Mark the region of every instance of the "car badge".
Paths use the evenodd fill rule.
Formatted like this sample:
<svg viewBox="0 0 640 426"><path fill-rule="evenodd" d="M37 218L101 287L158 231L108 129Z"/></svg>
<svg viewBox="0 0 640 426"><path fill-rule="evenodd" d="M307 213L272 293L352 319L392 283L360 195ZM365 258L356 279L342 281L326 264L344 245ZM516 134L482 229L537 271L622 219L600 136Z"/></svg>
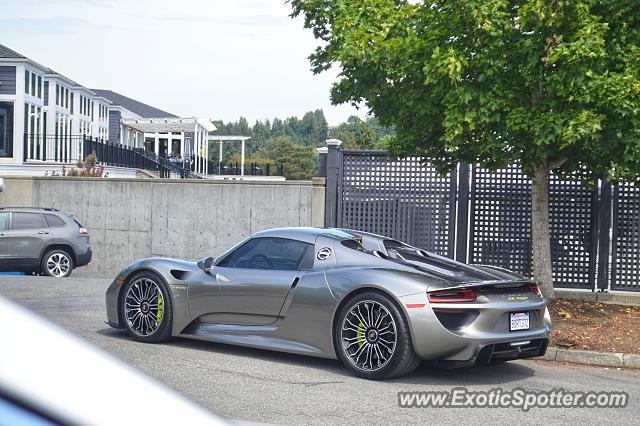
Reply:
<svg viewBox="0 0 640 426"><path fill-rule="evenodd" d="M326 247L324 247L318 251L317 256L316 256L318 260L325 260L330 257L332 252L330 248Z"/></svg>

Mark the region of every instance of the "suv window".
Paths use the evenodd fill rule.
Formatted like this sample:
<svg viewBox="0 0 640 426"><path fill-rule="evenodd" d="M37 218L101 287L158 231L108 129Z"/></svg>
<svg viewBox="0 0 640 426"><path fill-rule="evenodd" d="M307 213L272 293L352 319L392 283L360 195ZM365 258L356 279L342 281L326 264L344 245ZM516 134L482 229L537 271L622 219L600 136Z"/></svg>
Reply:
<svg viewBox="0 0 640 426"><path fill-rule="evenodd" d="M235 268L256 269L287 270L297 270L300 263L308 247L313 245L302 242L281 238L254 238L237 249L219 263L219 266Z"/></svg>
<svg viewBox="0 0 640 426"><path fill-rule="evenodd" d="M5 230L8 226L8 213L6 212L1 212L0 215L0 231Z"/></svg>
<svg viewBox="0 0 640 426"><path fill-rule="evenodd" d="M38 229L46 227L42 218L42 214L38 213L14 212L12 214L12 223L11 230L19 230Z"/></svg>
<svg viewBox="0 0 640 426"><path fill-rule="evenodd" d="M62 227L66 226L66 223L59 217L55 215L51 214L44 214L45 219L49 227Z"/></svg>

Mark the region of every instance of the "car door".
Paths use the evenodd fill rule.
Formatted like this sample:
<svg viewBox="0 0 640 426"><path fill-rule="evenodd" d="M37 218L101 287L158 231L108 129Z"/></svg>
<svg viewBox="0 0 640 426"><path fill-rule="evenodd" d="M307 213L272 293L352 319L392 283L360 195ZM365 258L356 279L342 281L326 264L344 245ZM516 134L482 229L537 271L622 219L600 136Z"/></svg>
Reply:
<svg viewBox="0 0 640 426"><path fill-rule="evenodd" d="M203 322L238 324L269 324L276 320L288 293L298 275L298 268L306 250L312 250L312 245L294 240L279 238L255 238L248 241L220 261L209 274L203 274L198 283L191 283L189 291L189 309L193 320L197 314Z"/></svg>
<svg viewBox="0 0 640 426"><path fill-rule="evenodd" d="M11 213L10 228L4 232L3 238L7 247L6 252L7 253L6 260L9 265L14 266L19 266L38 267L40 263L40 258L45 248L48 244L50 237L49 229L41 213L33 212L25 212L15 211Z"/></svg>

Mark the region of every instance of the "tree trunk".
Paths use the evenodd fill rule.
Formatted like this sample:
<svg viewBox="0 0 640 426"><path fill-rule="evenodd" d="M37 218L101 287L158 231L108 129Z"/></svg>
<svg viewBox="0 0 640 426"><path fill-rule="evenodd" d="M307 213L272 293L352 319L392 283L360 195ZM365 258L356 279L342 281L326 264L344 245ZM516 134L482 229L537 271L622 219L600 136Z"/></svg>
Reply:
<svg viewBox="0 0 640 426"><path fill-rule="evenodd" d="M532 238L533 260L533 274L539 285L544 296L550 299L555 297L553 285L550 239L549 218L549 189L550 167L546 162L536 168L534 173L532 189Z"/></svg>

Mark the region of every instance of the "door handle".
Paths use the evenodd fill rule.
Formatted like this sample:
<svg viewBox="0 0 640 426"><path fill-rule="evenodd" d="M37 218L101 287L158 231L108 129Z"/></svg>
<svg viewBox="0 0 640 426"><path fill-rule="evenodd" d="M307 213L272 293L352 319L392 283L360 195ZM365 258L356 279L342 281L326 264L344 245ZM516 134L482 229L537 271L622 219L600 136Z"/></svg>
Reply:
<svg viewBox="0 0 640 426"><path fill-rule="evenodd" d="M48 230L47 232L41 231L39 231L38 234L41 235L45 234L49 234Z"/></svg>
<svg viewBox="0 0 640 426"><path fill-rule="evenodd" d="M296 276L291 285L291 289L295 288L297 285L299 281L299 277Z"/></svg>

